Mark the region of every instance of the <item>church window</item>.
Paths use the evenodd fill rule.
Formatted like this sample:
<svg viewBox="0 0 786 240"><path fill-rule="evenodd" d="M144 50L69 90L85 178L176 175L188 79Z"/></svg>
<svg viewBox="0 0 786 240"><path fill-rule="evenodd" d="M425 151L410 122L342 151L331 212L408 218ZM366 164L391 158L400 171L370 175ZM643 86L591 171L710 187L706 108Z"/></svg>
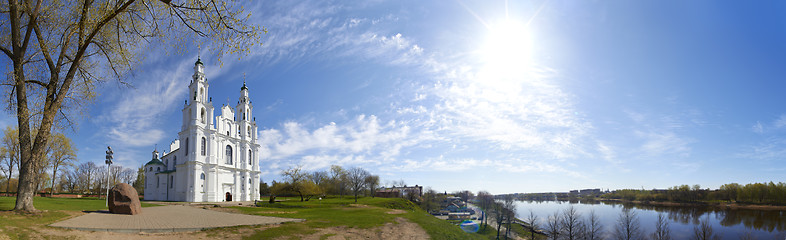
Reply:
<svg viewBox="0 0 786 240"><path fill-rule="evenodd" d="M251 178L247 179L249 180L249 185L253 184L252 183L252 179Z"/></svg>
<svg viewBox="0 0 786 240"><path fill-rule="evenodd" d="M232 147L228 145L226 147L226 164L232 164Z"/></svg>
<svg viewBox="0 0 786 240"><path fill-rule="evenodd" d="M173 165L172 169L174 169L177 164L176 160L176 156L173 157L173 162L172 167Z"/></svg>
<svg viewBox="0 0 786 240"><path fill-rule="evenodd" d="M197 99L196 90L194 93L194 100L196 100Z"/></svg>
<svg viewBox="0 0 786 240"><path fill-rule="evenodd" d="M173 188L173 180L174 182L173 176L170 176L170 183L169 181L170 188Z"/></svg>
<svg viewBox="0 0 786 240"><path fill-rule="evenodd" d="M205 174L203 173L201 173L200 178L201 180L205 180Z"/></svg>
<svg viewBox="0 0 786 240"><path fill-rule="evenodd" d="M156 172L160 172L160 167L157 167L157 168Z"/></svg>
<svg viewBox="0 0 786 240"><path fill-rule="evenodd" d="M149 170L151 173L153 171L152 167L150 167Z"/></svg>
<svg viewBox="0 0 786 240"><path fill-rule="evenodd" d="M200 88L200 100L204 101L204 88Z"/></svg>
<svg viewBox="0 0 786 240"><path fill-rule="evenodd" d="M201 121L203 124L206 123L206 113L204 108L202 108L201 111Z"/></svg>
<svg viewBox="0 0 786 240"><path fill-rule="evenodd" d="M251 126L247 127L247 136L250 137L251 137L251 133L250 130L252 129L249 127Z"/></svg>
<svg viewBox="0 0 786 240"><path fill-rule="evenodd" d="M248 150L249 165L253 165L252 156L252 151L250 150Z"/></svg>
<svg viewBox="0 0 786 240"><path fill-rule="evenodd" d="M231 124L227 123L227 136L231 135L230 134L231 128Z"/></svg>
<svg viewBox="0 0 786 240"><path fill-rule="evenodd" d="M188 155L189 147L189 140L190 139L186 138L185 145L185 155Z"/></svg>
<svg viewBox="0 0 786 240"><path fill-rule="evenodd" d="M207 138L203 137L201 139L201 155L204 156L206 155L206 139Z"/></svg>
<svg viewBox="0 0 786 240"><path fill-rule="evenodd" d="M169 161L167 160L169 159L165 160L165 165L169 166Z"/></svg>

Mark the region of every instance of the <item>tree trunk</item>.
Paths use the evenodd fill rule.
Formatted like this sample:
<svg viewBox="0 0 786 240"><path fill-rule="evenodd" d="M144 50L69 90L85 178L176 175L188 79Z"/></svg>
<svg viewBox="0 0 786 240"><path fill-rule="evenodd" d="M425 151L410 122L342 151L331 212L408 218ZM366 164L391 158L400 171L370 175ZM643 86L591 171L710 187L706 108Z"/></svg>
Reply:
<svg viewBox="0 0 786 240"><path fill-rule="evenodd" d="M29 113L27 104L24 72L21 59L24 54L23 50L15 48L15 58L13 59L15 80L16 80L17 114L19 131L18 134L20 156L19 163L19 172L17 192L17 196L14 209L16 211L23 211L34 212L36 210L33 204L35 177L34 169L35 155L32 151L30 131Z"/></svg>
<svg viewBox="0 0 786 240"><path fill-rule="evenodd" d="M53 195L55 187L55 183L57 168L58 167L57 164L54 164L53 166L53 170L52 183L50 191L50 197L53 197Z"/></svg>

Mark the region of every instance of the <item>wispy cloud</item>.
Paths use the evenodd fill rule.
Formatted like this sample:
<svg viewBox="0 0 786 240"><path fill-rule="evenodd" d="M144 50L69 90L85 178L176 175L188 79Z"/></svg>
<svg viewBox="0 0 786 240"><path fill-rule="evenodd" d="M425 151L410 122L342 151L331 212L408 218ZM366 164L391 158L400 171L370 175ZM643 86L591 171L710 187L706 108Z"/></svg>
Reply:
<svg viewBox="0 0 786 240"><path fill-rule="evenodd" d="M150 147L159 142L165 137L161 119L173 111L183 98L187 89L182 86L187 85L192 59L187 59L175 64L171 68L148 73L136 78L145 80L135 83L135 88L117 92L118 100L105 110L97 120L101 128L105 128L110 143L118 146L139 147L143 146Z"/></svg>

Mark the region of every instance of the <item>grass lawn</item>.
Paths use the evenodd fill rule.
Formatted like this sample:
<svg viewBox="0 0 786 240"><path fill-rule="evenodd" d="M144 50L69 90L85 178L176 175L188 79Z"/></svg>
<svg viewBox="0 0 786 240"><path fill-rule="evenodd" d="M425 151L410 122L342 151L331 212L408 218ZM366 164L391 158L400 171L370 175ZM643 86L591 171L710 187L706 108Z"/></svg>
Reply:
<svg viewBox="0 0 786 240"><path fill-rule="evenodd" d="M63 219L69 216L68 211L93 211L106 209L104 199L90 198L79 198L75 199L67 198L34 197L34 206L39 210L45 210L40 213L27 215L17 214L11 211L15 204L16 197L0 197L0 240L4 235L14 239L28 239L34 236L38 236L37 231L33 228L44 227L47 225ZM153 204L142 203L142 207L157 206Z"/></svg>
<svg viewBox="0 0 786 240"><path fill-rule="evenodd" d="M483 236L464 232L457 226L436 218L430 215L405 199L393 198L359 198L356 206L353 198L332 197L321 200L315 199L305 202L301 202L297 199L285 199L281 202L270 204L266 202L260 203L258 208L238 207L232 207L246 214L306 219L308 221L297 223L286 223L279 227L256 231L254 235L247 237L253 239L266 239L279 236L289 236L293 239L298 239L298 235L315 233L320 228L343 226L353 228L360 228L364 229L382 226L387 223L394 223L396 217L402 217L421 226L429 235L433 239L487 239ZM403 214L386 214L393 209L404 210Z"/></svg>

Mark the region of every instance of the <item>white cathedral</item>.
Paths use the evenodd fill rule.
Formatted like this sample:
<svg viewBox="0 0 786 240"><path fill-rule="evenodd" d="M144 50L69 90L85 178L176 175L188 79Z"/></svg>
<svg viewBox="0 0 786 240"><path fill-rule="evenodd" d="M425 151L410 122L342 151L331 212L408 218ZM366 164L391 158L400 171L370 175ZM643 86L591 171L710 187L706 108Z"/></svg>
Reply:
<svg viewBox="0 0 786 240"><path fill-rule="evenodd" d="M221 107L221 115L216 117L214 123L212 99L208 97L208 83L205 77L203 63L197 59L194 68L194 72L189 88L189 96L182 111L182 125L179 138L171 143L169 152L164 152L160 159L157 150L153 151L153 159L145 164L145 177L144 200L199 202L248 201L259 199L259 165L257 158L260 148L257 142L257 126L252 114L253 107L249 98L249 92L244 80L237 106L233 109L226 105Z"/></svg>

